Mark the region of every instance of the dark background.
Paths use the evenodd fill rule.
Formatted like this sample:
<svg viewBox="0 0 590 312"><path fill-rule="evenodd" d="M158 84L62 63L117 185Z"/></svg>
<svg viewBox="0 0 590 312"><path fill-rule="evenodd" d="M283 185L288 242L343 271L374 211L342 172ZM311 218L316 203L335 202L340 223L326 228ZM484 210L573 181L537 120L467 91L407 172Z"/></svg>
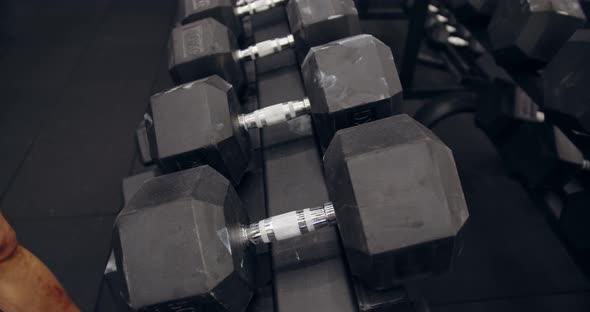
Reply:
<svg viewBox="0 0 590 312"><path fill-rule="evenodd" d="M134 131L144 112L150 95L171 86L166 67L166 44L177 1L163 0L26 0L12 1L0 0L0 209L14 226L20 242L48 265L83 311L110 311L102 281L102 275L109 251L113 220L122 206L121 179L142 169L137 158ZM453 149L460 172L471 216L464 230L463 250L456 263L455 272L415 289L429 301L434 311L590 311L590 284L583 276L538 209L518 183L507 176L494 149L483 133L474 126L472 116L463 114L441 122L434 130ZM406 25L402 22L366 22L363 27L391 45L397 60L402 52ZM427 86L447 83L445 74L419 68L415 84ZM405 110L412 113L420 106L421 101L405 101Z"/></svg>

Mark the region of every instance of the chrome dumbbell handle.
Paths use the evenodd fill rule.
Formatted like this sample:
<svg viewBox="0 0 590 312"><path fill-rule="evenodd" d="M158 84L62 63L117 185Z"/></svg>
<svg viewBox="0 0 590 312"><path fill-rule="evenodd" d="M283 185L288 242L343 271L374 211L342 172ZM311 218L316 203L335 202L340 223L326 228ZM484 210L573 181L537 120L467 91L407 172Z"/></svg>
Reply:
<svg viewBox="0 0 590 312"><path fill-rule="evenodd" d="M262 128L282 123L302 115L309 113L311 106L308 98L305 98L299 101L291 101L277 104L267 107L245 114L238 116L238 123L246 130L253 128Z"/></svg>
<svg viewBox="0 0 590 312"><path fill-rule="evenodd" d="M235 7L234 11L235 15L240 16L248 15L268 10L286 1L287 0L258 0L239 6Z"/></svg>
<svg viewBox="0 0 590 312"><path fill-rule="evenodd" d="M322 206L294 211L271 217L249 225L243 228L243 235L246 242L253 244L269 243L275 241L279 241L297 237L324 227L330 226L336 223L336 216L333 205L330 201Z"/></svg>
<svg viewBox="0 0 590 312"><path fill-rule="evenodd" d="M294 46L295 42L293 35L289 35L281 38L277 38L260 42L245 49L236 51L236 58L240 60L246 59L250 59L252 60L266 56L277 53L287 48Z"/></svg>

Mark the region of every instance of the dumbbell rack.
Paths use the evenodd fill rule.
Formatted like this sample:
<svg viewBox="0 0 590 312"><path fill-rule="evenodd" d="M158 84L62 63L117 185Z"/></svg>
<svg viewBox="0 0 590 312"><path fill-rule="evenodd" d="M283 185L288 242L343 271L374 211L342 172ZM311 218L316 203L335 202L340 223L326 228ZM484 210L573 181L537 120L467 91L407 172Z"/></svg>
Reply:
<svg viewBox="0 0 590 312"><path fill-rule="evenodd" d="M382 291L374 291L353 280L348 271L336 228L325 228L315 232L287 241L275 242L271 246L265 245L257 246L256 295L246 311L343 311L425 311L425 303L413 303L403 287ZM275 126L271 129L249 131L254 149L251 165L237 189L242 202L251 220L255 220L328 201L328 194L324 180L320 148L314 137L310 116L302 116L284 124ZM305 96L304 88L297 58L293 50L285 50L280 53L250 62L245 63L246 74L251 86L242 100L246 112L281 102L297 100ZM245 43L258 42L287 35L290 31L284 8L278 7L245 20L246 36ZM123 191L127 202L142 184L156 175L153 170L124 180ZM110 286L116 291L117 287Z"/></svg>
<svg viewBox="0 0 590 312"><path fill-rule="evenodd" d="M259 249L258 283L262 287L247 311L267 311L273 306L279 311L357 311L357 302L362 311L374 311L387 308L393 311L414 311L412 302L408 300L405 290L401 288L377 294L352 280L348 273L336 228L327 228L292 240L274 243L271 247L260 247L270 249L268 253ZM322 172L321 153L312 132L309 116L302 116L286 124L254 133L253 142L260 142L260 148L255 151L254 162L255 168L248 173L238 190L251 218L257 219L290 211L306 205L310 206L329 200ZM256 64L257 102L259 109L281 102L299 99L306 95L295 55L289 50L275 56L259 60ZM283 10L273 10L274 17L259 15L252 17L253 36L256 42L289 34L289 28ZM291 65L274 70L279 62ZM272 25L267 23L268 19L276 19Z"/></svg>
<svg viewBox="0 0 590 312"><path fill-rule="evenodd" d="M448 43L445 48L463 58L463 60L470 69L480 75L474 85L488 84L495 78L499 77L506 80L510 80L536 103L542 106L544 99L544 91L543 78L539 72L507 68L497 65L491 53L492 49L488 39L487 27L481 28L481 25L471 25L459 19L460 26L470 31L472 36L485 48L486 53L476 58L461 53ZM574 247L564 233L559 223L561 208L547 201L548 196L556 195L549 190L529 188L526 184L522 185L528 192L530 197L545 214L549 223L579 267L586 275L590 277L590 253L586 250L580 250ZM414 117L429 127L437 122L452 115L464 112L473 112L476 108L477 96L473 94L474 88L470 92L457 96L453 96L453 101L443 98L437 98L438 105L432 105L421 110ZM582 152L587 154L590 149L587 137L569 129L560 129ZM586 177L583 183L587 186L589 181ZM581 2L586 8L590 5L586 2ZM446 109L439 108L446 105ZM470 90L466 87L465 92ZM589 28L587 23L585 28Z"/></svg>

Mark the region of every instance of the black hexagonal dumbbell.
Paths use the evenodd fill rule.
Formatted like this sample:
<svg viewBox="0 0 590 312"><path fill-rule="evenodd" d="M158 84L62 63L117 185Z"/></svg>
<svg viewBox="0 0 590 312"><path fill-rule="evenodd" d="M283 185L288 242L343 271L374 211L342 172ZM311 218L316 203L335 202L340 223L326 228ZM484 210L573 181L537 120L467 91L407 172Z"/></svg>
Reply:
<svg viewBox="0 0 590 312"><path fill-rule="evenodd" d="M545 114L540 110L538 105L520 88L509 82L504 81L500 79L496 79L485 92L482 100L476 111L476 123L495 144L501 144L512 135L523 123L530 122L532 123L537 122L541 123L545 121Z"/></svg>
<svg viewBox="0 0 590 312"><path fill-rule="evenodd" d="M498 64L508 67L514 68L537 69L549 62L559 49L579 27L584 25L586 18L577 0L530 0L526 1L499 1L498 5L488 27L488 33L494 56Z"/></svg>
<svg viewBox="0 0 590 312"><path fill-rule="evenodd" d="M187 25L177 27L173 30L170 38L169 57L169 70L174 81L178 84L185 83L213 75L217 75L231 82L237 90L243 90L247 83L242 61L248 59L255 59L277 53L286 48L294 46L295 40L292 35L264 41L243 49L239 49L237 41L235 37L228 28L212 18L206 18Z"/></svg>
<svg viewBox="0 0 590 312"><path fill-rule="evenodd" d="M435 44L436 47L450 45L455 47L475 49L482 49L481 45L477 42L466 28L455 20L453 14L440 5L429 4L428 9L428 13L425 22L425 28L431 43Z"/></svg>
<svg viewBox="0 0 590 312"><path fill-rule="evenodd" d="M130 306L148 311L174 311L183 309L198 308L208 311L244 311L253 294L252 268L254 245L292 238L337 223L351 274L371 288L387 289L407 280L446 272L451 267L455 237L469 216L451 151L429 130L406 115L400 115L338 131L324 156L325 175L331 202L312 208L298 210L249 224L239 199L230 182L208 166L204 166L162 176L145 183L120 214L115 224L114 247L117 266L124 284L124 295Z"/></svg>
<svg viewBox="0 0 590 312"><path fill-rule="evenodd" d="M346 28L359 27L358 14L354 2L350 0L325 0L321 1L307 0L288 1L286 6L287 14L291 29L297 38L309 41L310 47L338 39L334 38L320 42L313 41L327 35L321 33L320 29L331 32L347 31ZM287 0L261 0L251 1L238 6L234 5L232 0L180 0L179 5L179 18L182 24L187 24L204 18L211 17L228 26L237 37L243 32L240 17L265 11L285 2ZM342 35L338 38L346 37L348 35Z"/></svg>
<svg viewBox="0 0 590 312"><path fill-rule="evenodd" d="M523 180L526 185L533 188L539 188L547 186L559 186L566 182L581 171L590 171L590 161L584 158L582 151L557 127L548 123L530 122L524 122L500 147L500 152L510 172Z"/></svg>
<svg viewBox="0 0 590 312"><path fill-rule="evenodd" d="M542 106L551 121L555 123L564 129L570 129L588 134L590 134L590 99L588 89L590 82L590 29L583 29L576 32L552 60L548 65L542 75L544 83L544 102Z"/></svg>
<svg viewBox="0 0 590 312"><path fill-rule="evenodd" d="M178 0L178 10L177 14L178 24L185 25L201 19L211 17L226 25L237 36L241 36L243 29L241 18L248 15L266 11L286 2L286 0L248 0L244 1L224 0Z"/></svg>
<svg viewBox="0 0 590 312"><path fill-rule="evenodd" d="M278 104L245 114L239 114L241 108L232 86L217 76L210 77L180 86L152 97L146 122L148 139L152 157L164 172L172 172L208 163L235 183L239 182L249 163L250 155L249 137L245 130L252 128L260 128L284 122L301 115L311 113L317 136L322 147L326 147L337 130L397 114L402 95L402 89L391 51L384 43L369 35L358 35L311 49L303 63L302 70L308 97L297 101Z"/></svg>
<svg viewBox="0 0 590 312"><path fill-rule="evenodd" d="M243 50L239 50L236 38L228 28L223 26L225 21L212 17L207 8L197 21L177 27L172 31L169 51L170 59L169 69L176 83L185 83L212 75L218 75L232 83L238 90L242 89L245 80L241 60L246 59L252 59L272 54L290 46L294 46L301 60L310 48L343 38L360 34L360 26L357 12L351 0L332 0L318 1L296 0L288 2L287 9L293 35L263 42Z"/></svg>

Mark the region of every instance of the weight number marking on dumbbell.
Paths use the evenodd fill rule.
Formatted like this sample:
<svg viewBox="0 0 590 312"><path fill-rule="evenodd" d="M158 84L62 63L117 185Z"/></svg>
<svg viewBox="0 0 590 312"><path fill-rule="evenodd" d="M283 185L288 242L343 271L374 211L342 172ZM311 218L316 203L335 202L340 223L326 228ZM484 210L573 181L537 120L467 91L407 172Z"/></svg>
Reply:
<svg viewBox="0 0 590 312"><path fill-rule="evenodd" d="M203 53L204 49L203 42L203 32L202 27L195 27L188 30L183 33L184 40L183 41L183 53L185 57L190 56L197 55Z"/></svg>

